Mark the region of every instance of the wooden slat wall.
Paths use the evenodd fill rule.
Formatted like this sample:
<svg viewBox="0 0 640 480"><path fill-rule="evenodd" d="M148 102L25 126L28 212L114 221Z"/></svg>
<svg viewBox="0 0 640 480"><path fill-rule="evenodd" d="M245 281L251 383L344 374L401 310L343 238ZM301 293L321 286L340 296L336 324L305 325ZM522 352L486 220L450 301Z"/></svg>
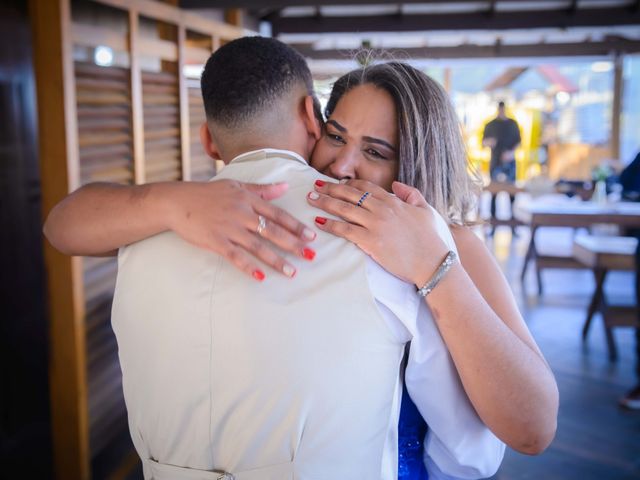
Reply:
<svg viewBox="0 0 640 480"><path fill-rule="evenodd" d="M175 74L168 72L142 72L142 80L145 150L145 170L147 182L168 181L181 179L181 148L178 80Z"/></svg>
<svg viewBox="0 0 640 480"><path fill-rule="evenodd" d="M131 73L128 68L98 66L91 63L75 62L75 74L78 128L80 180L82 184L99 181L134 184ZM116 341L110 324L110 315L117 268L116 258L89 258L83 258L83 280L85 309L86 359L90 454L92 459L99 455L128 426L122 387L122 381Z"/></svg>
<svg viewBox="0 0 640 480"><path fill-rule="evenodd" d="M215 164L211 158L206 155L200 141L200 127L205 120L205 115L203 102L200 88L196 86L192 86L188 88L189 110L190 137L191 147L190 151L191 155L191 179L198 181L207 181L216 174Z"/></svg>
<svg viewBox="0 0 640 480"><path fill-rule="evenodd" d="M82 184L98 181L108 181L127 184L133 183L133 163L129 69L113 67L102 67L85 63L76 63L75 67L78 120L78 132L80 152L80 172Z"/></svg>
<svg viewBox="0 0 640 480"><path fill-rule="evenodd" d="M109 444L127 425L126 413L122 388L122 381L116 342L110 323L111 306L115 284L117 265L116 259L111 257L99 258L86 257L84 261L83 281L85 290L87 363L89 427L90 448L92 459L101 453Z"/></svg>
<svg viewBox="0 0 640 480"><path fill-rule="evenodd" d="M39 29L54 25L49 38L35 38L40 109L39 116L47 119L41 132L42 180L46 203L44 213L65 194L86 183L100 181L128 184L165 180L208 179L215 173L214 164L204 153L199 143L199 125L205 119L199 88L187 88L186 79L182 78L182 67L190 61L197 63L206 59L207 53L225 41L242 36L244 32L239 28L188 14L175 7L150 0L94 0L88 3L118 9L128 32L109 24L89 25L94 19L93 15L78 15L72 19L72 8L86 8L87 2L73 3L69 0L32 0ZM46 261L49 274L49 290L55 297L51 304L52 332L52 353L51 396L56 478L90 479L90 461L110 449L110 442L127 427L116 341L109 321L117 266L115 258L67 258L50 251ZM99 67L85 60L73 62L71 53L74 47L89 49L105 44L128 57L128 67ZM166 25L166 32L178 31L175 41L162 34L160 38L150 38L139 29L141 16ZM141 71L142 55L160 60L160 71ZM50 52L51 42L64 53L64 62L56 65ZM52 125L65 127L63 133L46 134ZM63 76L56 86L50 83L50 76ZM64 93L55 89L60 83L64 83ZM189 39L188 35L202 40L202 44Z"/></svg>

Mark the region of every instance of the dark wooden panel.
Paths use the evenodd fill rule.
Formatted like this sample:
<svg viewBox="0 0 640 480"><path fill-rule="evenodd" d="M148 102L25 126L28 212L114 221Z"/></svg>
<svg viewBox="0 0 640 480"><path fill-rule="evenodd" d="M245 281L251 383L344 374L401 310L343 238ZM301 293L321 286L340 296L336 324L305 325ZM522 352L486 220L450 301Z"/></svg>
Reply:
<svg viewBox="0 0 640 480"><path fill-rule="evenodd" d="M47 315L41 228L41 191L36 132L36 106L34 84L32 41L26 2L15 0L0 2L0 266L0 366L2 382L0 398L0 459L3 478L51 478L52 453L48 371L49 354L48 343L49 328Z"/></svg>

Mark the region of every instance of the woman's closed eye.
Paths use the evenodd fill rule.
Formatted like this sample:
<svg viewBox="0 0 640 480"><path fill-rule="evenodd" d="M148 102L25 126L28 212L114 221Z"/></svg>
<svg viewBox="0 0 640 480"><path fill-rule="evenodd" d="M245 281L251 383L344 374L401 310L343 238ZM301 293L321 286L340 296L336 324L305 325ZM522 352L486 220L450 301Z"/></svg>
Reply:
<svg viewBox="0 0 640 480"><path fill-rule="evenodd" d="M369 147L364 150L366 154L377 159L387 160L389 158L373 148Z"/></svg>
<svg viewBox="0 0 640 480"><path fill-rule="evenodd" d="M331 141L335 143L341 144L345 144L346 143L344 139L341 135L334 133L330 132L326 132L325 134L327 138Z"/></svg>

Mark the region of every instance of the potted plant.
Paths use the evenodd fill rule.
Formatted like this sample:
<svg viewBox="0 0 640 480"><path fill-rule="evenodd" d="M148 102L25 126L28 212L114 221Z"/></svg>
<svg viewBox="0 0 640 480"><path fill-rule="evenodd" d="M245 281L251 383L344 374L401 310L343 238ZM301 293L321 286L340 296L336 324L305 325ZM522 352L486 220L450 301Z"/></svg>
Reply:
<svg viewBox="0 0 640 480"><path fill-rule="evenodd" d="M606 203L607 199L607 191L606 180L614 173L610 165L602 164L593 168L592 173L592 179L595 185L591 200L598 203Z"/></svg>

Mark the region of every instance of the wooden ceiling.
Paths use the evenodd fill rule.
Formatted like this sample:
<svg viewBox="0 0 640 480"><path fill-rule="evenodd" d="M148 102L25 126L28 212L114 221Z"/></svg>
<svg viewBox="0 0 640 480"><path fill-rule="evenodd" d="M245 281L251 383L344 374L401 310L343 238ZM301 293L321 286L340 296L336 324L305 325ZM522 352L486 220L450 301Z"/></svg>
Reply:
<svg viewBox="0 0 640 480"><path fill-rule="evenodd" d="M377 50L401 49L413 58L466 58L602 55L640 52L640 0L450 0L408 0L401 2L366 0L275 0L269 1L247 0L180 0L181 7L188 9L241 8L256 20L268 23L273 36L293 45L311 59L346 59L357 47L359 42Z"/></svg>

